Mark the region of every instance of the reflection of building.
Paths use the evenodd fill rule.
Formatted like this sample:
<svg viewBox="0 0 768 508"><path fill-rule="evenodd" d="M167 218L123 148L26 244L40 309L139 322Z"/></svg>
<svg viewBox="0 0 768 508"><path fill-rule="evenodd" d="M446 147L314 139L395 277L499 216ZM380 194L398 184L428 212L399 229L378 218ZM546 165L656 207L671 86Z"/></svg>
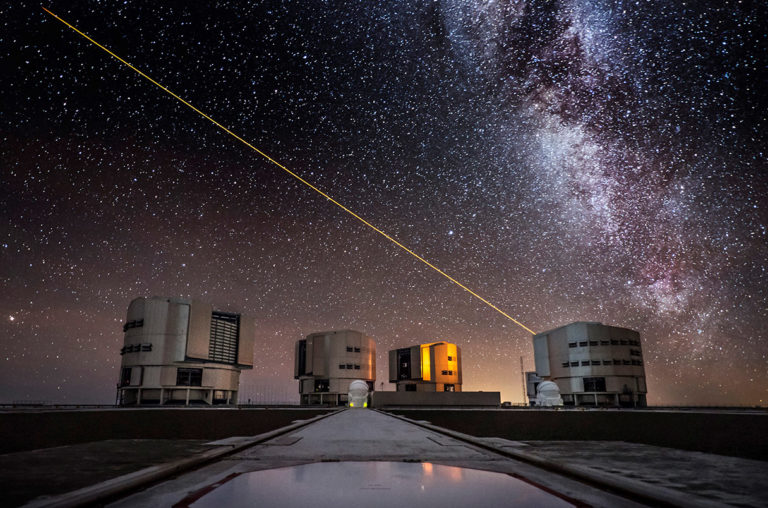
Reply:
<svg viewBox="0 0 768 508"><path fill-rule="evenodd" d="M374 340L360 332L348 330L314 333L296 342L294 378L299 380L300 399L302 404L322 404L343 405L347 403L348 393L351 382L358 379L366 381L372 393L374 389L376 367L375 363L376 349Z"/></svg>
<svg viewBox="0 0 768 508"><path fill-rule="evenodd" d="M628 329L610 326L592 322L576 322L533 336L536 373L543 380L554 381L558 386L565 405L645 406L647 393L639 332Z"/></svg>
<svg viewBox="0 0 768 508"><path fill-rule="evenodd" d="M389 351L389 374L390 382L397 384L397 391L440 392L460 392L462 385L461 358L461 349L454 344L442 341Z"/></svg>
<svg viewBox="0 0 768 508"><path fill-rule="evenodd" d="M237 404L240 370L253 368L254 325L252 320L238 314L214 311L210 305L195 301L159 297L145 298L133 299L129 306L124 331L120 381L118 385L120 405L145 404Z"/></svg>

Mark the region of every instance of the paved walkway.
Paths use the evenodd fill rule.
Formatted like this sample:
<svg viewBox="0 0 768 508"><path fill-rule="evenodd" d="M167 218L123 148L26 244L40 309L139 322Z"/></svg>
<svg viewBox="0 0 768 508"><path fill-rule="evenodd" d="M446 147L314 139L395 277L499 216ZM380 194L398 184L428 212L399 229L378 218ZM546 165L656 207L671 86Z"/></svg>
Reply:
<svg viewBox="0 0 768 508"><path fill-rule="evenodd" d="M351 462L360 464L375 461L413 463L423 475L427 471L434 471L435 466L452 466L449 471L479 505L483 505L483 490L472 490L471 476L461 477L459 467L508 474L499 476L508 479L523 478L525 483L553 491L564 497L574 499L595 506L638 506L632 502L574 481L495 454L432 431L421 428L384 414L369 410L348 410L333 415L301 429L248 449L224 460L148 489L110 505L116 507L172 506L201 492L211 492L238 477L250 473L315 463L323 465L338 466ZM396 469L393 476L377 488L376 499L392 501L388 505L402 506L402 502L393 496L396 476L403 475L403 469ZM358 496L370 497L370 484L357 486L349 480L355 476L339 476L332 489L360 489ZM265 482L253 477L251 483L258 497L258 486L267 489ZM292 478L298 479L304 474L314 474L309 470L297 471ZM238 439L230 439L209 444L233 443ZM247 500L258 506L259 498ZM290 489L291 485L280 485L284 489ZM328 492L328 487L324 486L323 492Z"/></svg>

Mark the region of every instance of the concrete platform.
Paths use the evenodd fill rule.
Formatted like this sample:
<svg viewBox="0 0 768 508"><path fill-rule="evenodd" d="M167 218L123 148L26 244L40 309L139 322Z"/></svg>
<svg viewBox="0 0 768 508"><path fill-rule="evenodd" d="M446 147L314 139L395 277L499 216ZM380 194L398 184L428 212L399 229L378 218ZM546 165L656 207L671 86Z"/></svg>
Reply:
<svg viewBox="0 0 768 508"><path fill-rule="evenodd" d="M136 492L113 502L111 506L200 506L226 495L257 505L269 506L270 500L281 499L280 507L289 507L287 500L304 491L313 503L321 491L332 502L358 498L361 502L375 494L379 506L403 506L409 498L420 501L413 506L452 505L445 499L457 499L468 491L477 505L492 506L498 492L507 492L504 498L513 499L514 479L554 497L553 506L559 503L599 506L637 506L640 501L653 505L690 506L768 506L768 462L617 441L518 441L495 437L476 437L370 410L348 410L293 424L258 436L231 436L213 441L181 441L169 446L182 456L197 453L184 461L215 454L217 461L149 487L146 481L136 482L135 474L110 480L111 486L122 484ZM32 484L72 485L98 481L102 477L80 475L76 457L91 447L93 455L102 455L105 470L124 461L123 466L135 469L147 459L142 453L128 454L118 441L43 450L36 460L33 452L0 455L0 464L7 472L16 469L32 473ZM16 478L23 482L23 473L13 476L3 472L3 480L10 485ZM50 461L43 473L34 476L35 466ZM57 499L38 499L34 506L46 506ZM105 482L83 490L104 490ZM437 494L431 498L421 494L431 488ZM100 468L85 460L86 471ZM437 496L458 488L451 497ZM226 449L232 450L223 458L217 453ZM534 505L551 504L540 499Z"/></svg>
<svg viewBox="0 0 768 508"><path fill-rule="evenodd" d="M335 414L306 427L228 457L224 460L155 486L109 505L115 507L171 506L181 502L181 506L199 506L188 500L199 500L241 476L254 472L286 468L314 463L334 469L341 464L358 464L370 462L415 464L420 472L438 465L499 473L506 478L520 480L571 505L586 504L594 506L639 506L634 502L581 483L493 453L433 431L420 428L382 413L369 410L349 410ZM316 489L325 493L353 491L363 506L372 493L364 488L370 483L353 483L351 474L335 474L336 482ZM494 506L494 499L482 482L473 482L471 472L454 480L461 489L469 493L478 506ZM381 506L403 506L392 476L384 476L375 495ZM255 480L249 501L252 505L267 506L266 487L264 498L259 495L259 481ZM416 506L438 506L436 497L435 504L423 499ZM291 489L291 484L283 484L282 488Z"/></svg>

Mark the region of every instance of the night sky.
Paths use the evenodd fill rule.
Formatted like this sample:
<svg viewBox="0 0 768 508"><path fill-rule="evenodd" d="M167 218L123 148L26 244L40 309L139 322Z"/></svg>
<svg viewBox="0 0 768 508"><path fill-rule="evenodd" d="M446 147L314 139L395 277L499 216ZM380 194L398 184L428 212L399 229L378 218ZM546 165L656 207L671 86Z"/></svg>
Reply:
<svg viewBox="0 0 768 508"><path fill-rule="evenodd" d="M768 92L768 7L764 1L571 1L273 2L133 2L53 0L44 5L538 332L579 320L630 327L641 332L650 404L768 404ZM435 273L43 12L37 2L0 6L0 183L0 401L29 400L69 403L114 401L126 308L134 297L156 295L200 298L218 308L253 315L257 324L255 367L241 377L243 400L299 399L293 375L293 342L312 332L352 327L373 336L378 347L378 381L387 388L387 350L443 338L462 347L465 390L501 390L502 400L521 401L519 358L533 371L531 335Z"/></svg>

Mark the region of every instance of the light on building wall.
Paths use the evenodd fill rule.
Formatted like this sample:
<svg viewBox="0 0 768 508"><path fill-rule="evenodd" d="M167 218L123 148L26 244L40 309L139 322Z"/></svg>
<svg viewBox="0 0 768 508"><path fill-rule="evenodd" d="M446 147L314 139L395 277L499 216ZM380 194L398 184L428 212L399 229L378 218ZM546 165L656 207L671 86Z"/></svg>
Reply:
<svg viewBox="0 0 768 508"><path fill-rule="evenodd" d="M430 352L429 348L431 344L421 345L421 362L422 380L427 381L431 381L431 373Z"/></svg>

